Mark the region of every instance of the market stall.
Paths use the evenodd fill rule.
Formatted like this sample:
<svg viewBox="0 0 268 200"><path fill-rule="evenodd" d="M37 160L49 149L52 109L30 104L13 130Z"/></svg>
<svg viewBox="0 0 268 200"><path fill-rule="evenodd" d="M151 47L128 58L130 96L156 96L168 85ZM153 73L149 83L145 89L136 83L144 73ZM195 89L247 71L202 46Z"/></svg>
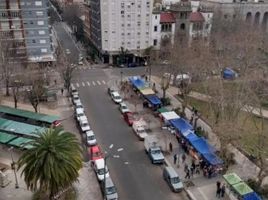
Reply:
<svg viewBox="0 0 268 200"><path fill-rule="evenodd" d="M170 123L176 128L179 133L179 134L183 134L183 133L193 129L192 125L185 120L186 119L180 118L178 119L174 119L170 120Z"/></svg>
<svg viewBox="0 0 268 200"><path fill-rule="evenodd" d="M161 107L162 102L161 101L157 95L144 95L144 97L148 102L152 108L156 110Z"/></svg>
<svg viewBox="0 0 268 200"><path fill-rule="evenodd" d="M255 192L251 192L253 193L249 193L243 196L242 200L262 200L262 198Z"/></svg>

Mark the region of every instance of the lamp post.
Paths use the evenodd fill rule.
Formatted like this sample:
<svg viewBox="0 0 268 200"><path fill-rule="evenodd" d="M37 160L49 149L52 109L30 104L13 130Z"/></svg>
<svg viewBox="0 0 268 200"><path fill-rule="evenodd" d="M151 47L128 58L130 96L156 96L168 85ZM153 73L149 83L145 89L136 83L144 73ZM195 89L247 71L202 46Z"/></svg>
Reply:
<svg viewBox="0 0 268 200"><path fill-rule="evenodd" d="M120 78L121 82L120 82L122 85L123 77L123 71L120 71Z"/></svg>
<svg viewBox="0 0 268 200"><path fill-rule="evenodd" d="M15 177L15 188L18 189L19 188L18 181L17 177L15 164L13 156L13 147L11 147L8 149L10 152L12 161L11 166L12 170L13 169Z"/></svg>

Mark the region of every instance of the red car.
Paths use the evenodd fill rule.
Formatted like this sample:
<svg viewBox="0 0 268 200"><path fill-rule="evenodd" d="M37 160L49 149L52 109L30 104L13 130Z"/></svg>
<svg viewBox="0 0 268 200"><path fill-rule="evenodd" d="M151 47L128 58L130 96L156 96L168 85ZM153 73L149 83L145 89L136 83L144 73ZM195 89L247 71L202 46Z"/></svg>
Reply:
<svg viewBox="0 0 268 200"><path fill-rule="evenodd" d="M103 154L100 147L97 145L91 147L87 150L89 150L90 160L94 161L99 159L103 158Z"/></svg>
<svg viewBox="0 0 268 200"><path fill-rule="evenodd" d="M131 125L132 127L133 122L135 121L134 116L132 112L127 112L123 114L124 118L124 119L130 127Z"/></svg>

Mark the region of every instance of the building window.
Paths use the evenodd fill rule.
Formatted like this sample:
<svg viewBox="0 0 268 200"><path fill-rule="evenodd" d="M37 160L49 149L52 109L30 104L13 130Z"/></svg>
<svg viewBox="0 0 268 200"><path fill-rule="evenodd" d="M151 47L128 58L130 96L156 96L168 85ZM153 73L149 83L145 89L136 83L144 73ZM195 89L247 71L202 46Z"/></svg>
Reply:
<svg viewBox="0 0 268 200"><path fill-rule="evenodd" d="M37 11L36 14L38 16L43 16L44 15L43 11Z"/></svg>
<svg viewBox="0 0 268 200"><path fill-rule="evenodd" d="M157 15L155 15L155 19L157 19Z"/></svg>
<svg viewBox="0 0 268 200"><path fill-rule="evenodd" d="M157 26L154 26L154 31L157 32Z"/></svg>
<svg viewBox="0 0 268 200"><path fill-rule="evenodd" d="M46 48L42 48L41 51L43 53L47 53L47 49Z"/></svg>
<svg viewBox="0 0 268 200"><path fill-rule="evenodd" d="M38 30L39 35L44 35L45 33L45 31L44 30L40 30L39 32Z"/></svg>
<svg viewBox="0 0 268 200"><path fill-rule="evenodd" d="M35 1L35 5L38 6L42 6L42 1Z"/></svg>
<svg viewBox="0 0 268 200"><path fill-rule="evenodd" d="M40 25L44 25L44 21L38 21L37 24Z"/></svg>
<svg viewBox="0 0 268 200"><path fill-rule="evenodd" d="M157 46L157 39L154 39L153 41L153 45L156 46Z"/></svg>
<svg viewBox="0 0 268 200"><path fill-rule="evenodd" d="M185 24L183 22L180 26L181 31L182 30L185 30Z"/></svg>
<svg viewBox="0 0 268 200"><path fill-rule="evenodd" d="M40 39L40 44L45 44L46 42L46 40L42 39L41 41Z"/></svg>
<svg viewBox="0 0 268 200"><path fill-rule="evenodd" d="M32 43L36 43L36 41L34 40L32 40Z"/></svg>

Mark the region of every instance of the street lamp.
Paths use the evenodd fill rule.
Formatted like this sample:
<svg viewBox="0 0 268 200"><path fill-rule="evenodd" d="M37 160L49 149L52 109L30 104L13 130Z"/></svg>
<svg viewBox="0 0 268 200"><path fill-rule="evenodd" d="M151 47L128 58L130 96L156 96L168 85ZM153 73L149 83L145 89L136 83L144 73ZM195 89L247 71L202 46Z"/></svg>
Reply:
<svg viewBox="0 0 268 200"><path fill-rule="evenodd" d="M13 156L13 149L15 148L11 147L8 149L10 152L12 161L11 166L12 170L14 171L15 179L15 188L18 189L19 188L17 176L16 172L16 168Z"/></svg>
<svg viewBox="0 0 268 200"><path fill-rule="evenodd" d="M106 151L103 153L105 153L104 158L104 184L103 182L104 186L104 190L106 190L106 167L107 167L106 163L107 159L111 156L111 153ZM113 158L120 158L120 155L116 154L115 155L114 153ZM119 148L118 147L117 152L120 152L124 150L123 148ZM114 145L112 143L109 147L109 149L113 149ZM125 164L128 164L126 161Z"/></svg>

